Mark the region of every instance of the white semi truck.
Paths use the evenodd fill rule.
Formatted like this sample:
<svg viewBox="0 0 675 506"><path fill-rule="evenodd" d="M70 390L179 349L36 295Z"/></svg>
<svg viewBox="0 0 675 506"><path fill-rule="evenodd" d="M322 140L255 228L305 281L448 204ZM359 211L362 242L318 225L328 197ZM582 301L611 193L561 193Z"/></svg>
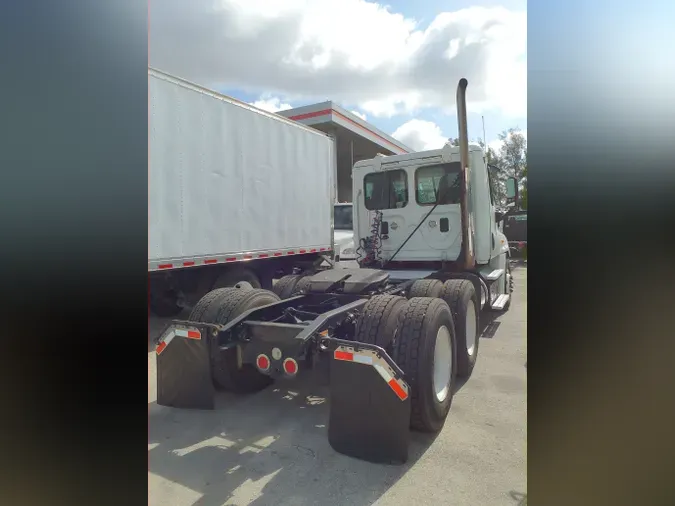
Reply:
<svg viewBox="0 0 675 506"><path fill-rule="evenodd" d="M191 306L209 291L245 281L255 288L272 288L272 279L296 271L308 272L333 252L333 218L335 158L334 140L320 132L149 67L149 228L148 263L151 311L158 316L172 316Z"/></svg>
<svg viewBox="0 0 675 506"><path fill-rule="evenodd" d="M296 274L282 277L270 292L241 282L237 287L213 290L198 302L187 320L171 322L157 340L158 404L182 408L213 409L215 388L239 392L256 392L280 378L293 378L304 369L326 366L330 380L329 442L336 451L373 462L402 462L408 458L409 429L438 433L450 410L457 377L469 377L478 359L480 322L487 311L505 311L509 307L513 285L508 261L509 246L498 225L503 216L497 213L485 155L480 147L468 145L465 94L467 80L461 79L457 92L460 146L356 162L353 171L354 238L360 268L328 268L306 276Z"/></svg>

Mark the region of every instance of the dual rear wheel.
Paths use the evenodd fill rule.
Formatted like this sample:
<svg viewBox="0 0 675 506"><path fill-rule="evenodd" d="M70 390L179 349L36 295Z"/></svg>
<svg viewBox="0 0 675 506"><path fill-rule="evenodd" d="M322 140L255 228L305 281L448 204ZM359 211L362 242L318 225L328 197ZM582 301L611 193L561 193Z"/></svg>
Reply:
<svg viewBox="0 0 675 506"><path fill-rule="evenodd" d="M451 312L447 304L438 298L417 297L407 300L403 297L392 295L378 295L370 298L364 307L357 321L355 341L381 346L404 373L411 390L411 412L410 427L421 431L432 432L440 430L450 408L456 374L456 342Z"/></svg>
<svg viewBox="0 0 675 506"><path fill-rule="evenodd" d="M452 279L444 282L434 279L422 279L414 282L408 293L408 298L420 297L436 297L445 301L451 309L456 333L457 345L457 374L461 377L468 377L472 372L477 359L479 342L479 320L481 304L473 283L465 279Z"/></svg>
<svg viewBox="0 0 675 506"><path fill-rule="evenodd" d="M426 432L437 432L443 425L451 405L457 377L469 377L475 365L478 351L478 330L480 303L473 284L469 280L457 279L444 282L437 280L417 280L408 292L409 299L392 295L381 295L372 297L365 306L357 322L355 340L380 346L386 351L403 371L411 388L411 428Z"/></svg>

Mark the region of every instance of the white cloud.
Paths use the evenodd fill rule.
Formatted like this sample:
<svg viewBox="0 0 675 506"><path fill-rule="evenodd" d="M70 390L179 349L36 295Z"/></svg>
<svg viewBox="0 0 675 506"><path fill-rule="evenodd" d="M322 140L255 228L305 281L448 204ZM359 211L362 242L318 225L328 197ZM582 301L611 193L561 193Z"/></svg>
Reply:
<svg viewBox="0 0 675 506"><path fill-rule="evenodd" d="M294 108L290 104L282 102L280 98L276 97L265 96L261 96L259 100L251 103L251 105L264 110L274 113L282 111Z"/></svg>
<svg viewBox="0 0 675 506"><path fill-rule="evenodd" d="M442 148L448 139L442 132L440 127L433 122L419 119L413 119L400 126L391 136L417 151L419 151Z"/></svg>
<svg viewBox="0 0 675 506"><path fill-rule="evenodd" d="M359 112L355 110L352 110L351 113L365 121L367 120L367 118L366 114Z"/></svg>
<svg viewBox="0 0 675 506"><path fill-rule="evenodd" d="M320 101L328 99L355 106L372 116L390 116L403 112L412 113L424 108L438 108L452 113L456 84L461 76L469 79L468 106L474 112L494 111L509 117L526 117L526 13L499 8L472 7L452 12L439 13L427 28L383 5L363 0L164 0L150 3L150 61L152 65L207 86L238 87L285 97Z"/></svg>
<svg viewBox="0 0 675 506"><path fill-rule="evenodd" d="M436 149L442 148L449 138L435 122L418 119L412 119L403 124L392 133L392 136L401 142L417 151ZM487 143L489 147L498 152L504 142L499 139L495 139ZM527 141L527 129L523 130L515 129L516 132L522 133ZM474 139L470 139L470 143L474 143L478 144L478 140Z"/></svg>

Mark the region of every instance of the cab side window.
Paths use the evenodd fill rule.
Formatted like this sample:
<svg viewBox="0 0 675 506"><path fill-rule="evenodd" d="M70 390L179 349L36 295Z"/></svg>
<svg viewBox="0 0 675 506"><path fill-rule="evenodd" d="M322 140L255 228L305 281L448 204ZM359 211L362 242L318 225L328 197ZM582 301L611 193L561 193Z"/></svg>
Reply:
<svg viewBox="0 0 675 506"><path fill-rule="evenodd" d="M418 204L423 206L436 204L440 182L443 176L447 174L447 190L443 195L440 205L455 204L460 203L461 187L460 169L461 165L457 162L447 164L423 166L417 169L415 173L416 200Z"/></svg>
<svg viewBox="0 0 675 506"><path fill-rule="evenodd" d="M369 210L378 210L404 208L408 202L408 190L407 175L405 171L401 170L391 170L387 171L376 172L367 174L364 178L365 207Z"/></svg>

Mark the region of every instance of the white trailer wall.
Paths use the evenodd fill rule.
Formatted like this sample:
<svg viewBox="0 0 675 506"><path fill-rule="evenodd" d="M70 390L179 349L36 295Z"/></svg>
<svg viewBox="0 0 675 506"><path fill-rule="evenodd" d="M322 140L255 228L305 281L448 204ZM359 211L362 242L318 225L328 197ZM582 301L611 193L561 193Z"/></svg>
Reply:
<svg viewBox="0 0 675 506"><path fill-rule="evenodd" d="M334 168L334 145L332 140L319 132L156 71L149 68L149 261L172 260L248 252L259 252L285 249L330 246L332 237L332 180Z"/></svg>

